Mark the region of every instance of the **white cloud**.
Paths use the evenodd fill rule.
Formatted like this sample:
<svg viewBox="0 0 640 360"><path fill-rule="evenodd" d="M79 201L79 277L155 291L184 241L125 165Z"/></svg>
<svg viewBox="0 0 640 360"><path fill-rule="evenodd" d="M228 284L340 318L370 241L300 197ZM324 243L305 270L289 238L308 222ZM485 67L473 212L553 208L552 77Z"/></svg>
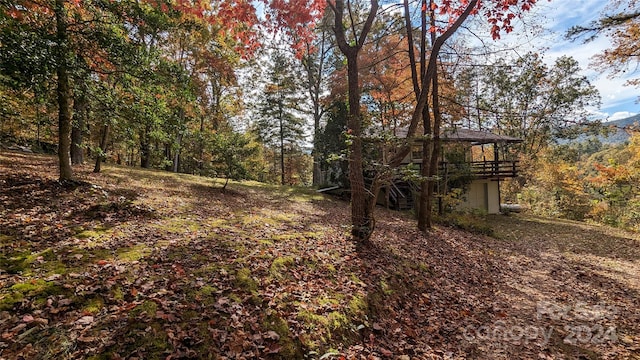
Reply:
<svg viewBox="0 0 640 360"><path fill-rule="evenodd" d="M547 26L552 32L547 39L551 45L545 54L544 61L550 65L559 57L564 55L572 57L578 61L584 74L599 91L602 99L602 110L619 111L617 110L632 112L639 109L635 102L640 96L640 89L625 84L628 79L637 78L640 74L636 73L625 76L618 76L611 78L609 73L600 68L595 68L590 66L592 62L594 55L599 54L611 46L610 38L601 36L585 44L583 40L569 41L565 39L565 33L568 28L574 25L587 25L601 16L607 3L600 0L584 0L578 1L552 0L548 12L551 16L548 20Z"/></svg>
<svg viewBox="0 0 640 360"><path fill-rule="evenodd" d="M634 113L626 111L619 111L621 112L616 112L609 116L608 120L611 121L627 118L633 116L637 114L635 113Z"/></svg>
<svg viewBox="0 0 640 360"><path fill-rule="evenodd" d="M633 73L622 76L610 77L610 73L606 69L591 67L594 55L599 54L612 46L609 37L601 36L588 43L584 43L584 38L570 41L565 38L566 31L573 25L586 25L600 18L609 2L598 0L553 0L549 2L538 2L531 12L525 14L521 22L514 24L515 28L511 34L505 34L499 42L491 42L488 31L476 31L470 41L473 45L479 45L482 40L491 45L502 47L505 51L497 52L487 56L520 55L530 51L537 52L543 55L543 61L550 66L554 65L556 59L562 56L570 56L577 60L581 68L582 72L599 91L602 101L600 109L589 109L590 112L600 111L605 115L617 112L640 113L640 105L636 103L640 96L640 88L625 85L628 79L640 77L640 72ZM478 17L473 24L487 23ZM540 33L539 28L545 28Z"/></svg>

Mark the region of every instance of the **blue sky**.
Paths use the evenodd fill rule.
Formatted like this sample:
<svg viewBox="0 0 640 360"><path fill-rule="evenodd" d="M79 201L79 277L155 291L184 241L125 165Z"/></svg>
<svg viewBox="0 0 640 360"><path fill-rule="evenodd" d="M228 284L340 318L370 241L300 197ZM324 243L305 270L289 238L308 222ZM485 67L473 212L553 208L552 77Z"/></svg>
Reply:
<svg viewBox="0 0 640 360"><path fill-rule="evenodd" d="M545 53L545 59L550 61L562 55L569 55L578 60L585 74L598 89L602 98L602 104L600 109L592 109L594 115L611 120L619 119L640 113L640 104L635 103L640 96L640 89L624 85L627 78L610 78L607 73L589 67L592 56L601 52L610 46L610 41L607 37L602 36L586 44L581 41L570 42L564 39L564 35L567 29L573 25L587 24L601 16L607 1L599 0L554 0L538 3L543 7L537 14L547 14L545 23L541 24L551 32L545 38L549 48ZM640 73L631 73L628 78L640 77Z"/></svg>
<svg viewBox="0 0 640 360"><path fill-rule="evenodd" d="M586 25L602 16L609 1L605 0L538 0L532 11L525 13L519 24L515 24L513 33L503 34L501 39L496 42L491 41L487 30L474 32L471 42L476 44L480 41L504 50L504 54L512 53L518 56L530 51L538 52L543 55L543 61L552 66L559 56L570 56L578 61L583 73L600 92L601 100L601 107L586 109L591 113L593 118L605 121L625 118L633 115L640 114L640 104L636 103L640 96L640 88L624 85L628 79L640 77L640 71L628 73L627 78L621 77L610 77L608 72L590 67L594 55L601 53L612 45L607 36L601 36L590 42L585 44L583 40L570 41L564 38L569 27L576 25Z"/></svg>

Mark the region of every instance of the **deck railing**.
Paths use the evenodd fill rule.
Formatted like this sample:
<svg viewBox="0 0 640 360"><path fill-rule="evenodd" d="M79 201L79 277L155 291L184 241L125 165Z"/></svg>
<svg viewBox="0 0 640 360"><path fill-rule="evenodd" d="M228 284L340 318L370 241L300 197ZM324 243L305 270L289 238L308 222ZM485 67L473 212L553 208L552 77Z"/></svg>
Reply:
<svg viewBox="0 0 640 360"><path fill-rule="evenodd" d="M442 161L439 164L439 169L440 175L466 173L476 178L485 179L499 179L516 177L518 173L518 161L478 161L462 163L453 163Z"/></svg>

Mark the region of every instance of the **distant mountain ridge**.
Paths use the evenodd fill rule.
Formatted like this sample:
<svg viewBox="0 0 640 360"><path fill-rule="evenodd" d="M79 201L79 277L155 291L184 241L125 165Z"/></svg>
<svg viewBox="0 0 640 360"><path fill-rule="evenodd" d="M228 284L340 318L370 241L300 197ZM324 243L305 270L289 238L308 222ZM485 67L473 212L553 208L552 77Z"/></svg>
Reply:
<svg viewBox="0 0 640 360"><path fill-rule="evenodd" d="M634 127L640 129L640 114L636 115L622 119L606 122L603 123L603 126L608 126L614 128L611 133L607 136L598 136L598 139L604 144L620 144L625 142L629 140L630 134L623 129Z"/></svg>

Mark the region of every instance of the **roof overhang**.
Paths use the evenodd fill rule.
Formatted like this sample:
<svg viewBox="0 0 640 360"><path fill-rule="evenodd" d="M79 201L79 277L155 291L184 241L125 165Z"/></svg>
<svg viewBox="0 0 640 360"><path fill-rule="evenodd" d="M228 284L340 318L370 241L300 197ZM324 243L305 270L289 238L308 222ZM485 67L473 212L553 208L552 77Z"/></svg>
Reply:
<svg viewBox="0 0 640 360"><path fill-rule="evenodd" d="M445 128L442 133L440 140L444 142L469 142L476 145L495 143L519 143L524 141L521 139L504 135L500 135L484 131L475 130L458 128Z"/></svg>

